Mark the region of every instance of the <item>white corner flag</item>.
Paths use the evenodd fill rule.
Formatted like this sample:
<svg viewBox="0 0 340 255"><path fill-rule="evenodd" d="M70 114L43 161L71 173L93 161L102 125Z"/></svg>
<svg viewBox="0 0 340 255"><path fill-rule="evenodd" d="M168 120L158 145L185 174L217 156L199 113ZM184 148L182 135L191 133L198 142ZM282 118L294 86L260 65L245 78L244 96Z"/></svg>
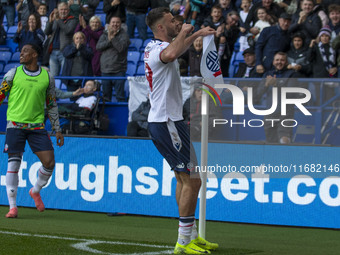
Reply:
<svg viewBox="0 0 340 255"><path fill-rule="evenodd" d="M215 44L214 39L214 35L208 35L203 38L203 53L201 61L200 70L205 83L209 85L214 87L215 84L223 84L223 78L218 57L218 55Z"/></svg>
<svg viewBox="0 0 340 255"><path fill-rule="evenodd" d="M223 84L223 78L218 57L218 55L214 41L214 35L208 35L203 38L203 53L201 61L200 69L203 79L204 84L207 88L214 91L215 84ZM208 94L203 92L202 97L201 111L202 117L201 144L201 166L204 170L207 166L208 144L208 133L209 111L209 99ZM201 173L202 185L200 191L199 219L199 235L203 238L205 238L206 226L206 196L207 172L205 171Z"/></svg>

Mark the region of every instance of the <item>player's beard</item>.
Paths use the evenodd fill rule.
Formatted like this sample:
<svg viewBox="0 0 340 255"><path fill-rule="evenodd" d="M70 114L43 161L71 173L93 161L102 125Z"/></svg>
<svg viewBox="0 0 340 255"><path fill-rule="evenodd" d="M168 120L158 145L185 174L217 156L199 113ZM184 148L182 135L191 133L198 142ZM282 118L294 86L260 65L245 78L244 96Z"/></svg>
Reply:
<svg viewBox="0 0 340 255"><path fill-rule="evenodd" d="M179 33L176 28L174 29L169 29L168 27L167 33L168 37L172 38L172 39L176 37Z"/></svg>

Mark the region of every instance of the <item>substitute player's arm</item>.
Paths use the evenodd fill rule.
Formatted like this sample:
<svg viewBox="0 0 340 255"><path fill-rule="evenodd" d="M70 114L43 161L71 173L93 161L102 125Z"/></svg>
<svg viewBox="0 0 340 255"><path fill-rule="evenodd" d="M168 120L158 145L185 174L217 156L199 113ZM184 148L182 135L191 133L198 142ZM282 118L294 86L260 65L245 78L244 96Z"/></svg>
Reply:
<svg viewBox="0 0 340 255"><path fill-rule="evenodd" d="M179 33L174 41L170 43L170 44L161 54L161 60L165 63L172 62L185 53L192 44L198 37L203 36L211 35L217 33L214 29L210 27L206 27L201 29L194 33L195 34L190 35L194 29L194 27L190 24L183 24L181 31Z"/></svg>
<svg viewBox="0 0 340 255"><path fill-rule="evenodd" d="M52 128L56 133L57 145L62 147L64 143L64 139L62 134L61 131L59 120L58 107L56 101L55 82L53 77L52 77L49 72L49 78L50 82L46 93L46 105L48 113Z"/></svg>
<svg viewBox="0 0 340 255"><path fill-rule="evenodd" d="M1 105L8 94L12 86L13 77L14 77L16 70L16 68L14 68L12 69L6 73L1 84L0 85L0 105Z"/></svg>

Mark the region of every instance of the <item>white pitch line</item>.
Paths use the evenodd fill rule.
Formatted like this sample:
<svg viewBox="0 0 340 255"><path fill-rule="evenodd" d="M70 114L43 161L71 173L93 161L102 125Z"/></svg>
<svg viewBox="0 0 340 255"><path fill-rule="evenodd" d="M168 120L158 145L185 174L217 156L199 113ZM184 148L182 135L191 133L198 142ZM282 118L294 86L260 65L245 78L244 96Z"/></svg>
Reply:
<svg viewBox="0 0 340 255"><path fill-rule="evenodd" d="M26 236L42 238L57 239L61 240L76 241L80 241L80 243L72 244L71 246L76 249L88 252L97 254L114 255L147 255L168 254L173 254L173 247L164 245L156 245L137 243L133 243L114 241L106 241L90 239L86 239L67 237L56 236L46 235L35 234L15 232L4 231L0 231L0 234L14 235L19 236ZM166 249L172 249L168 250L153 252L149 252L133 253L129 254L125 253L123 254L103 252L92 248L88 247L88 245L99 244L101 243L106 244L118 245L135 246L155 248Z"/></svg>

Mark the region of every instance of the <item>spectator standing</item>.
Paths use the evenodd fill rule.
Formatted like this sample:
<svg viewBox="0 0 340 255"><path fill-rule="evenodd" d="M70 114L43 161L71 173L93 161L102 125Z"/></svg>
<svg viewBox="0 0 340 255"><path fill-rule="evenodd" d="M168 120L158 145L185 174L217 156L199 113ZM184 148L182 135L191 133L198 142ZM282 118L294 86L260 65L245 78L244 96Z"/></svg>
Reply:
<svg viewBox="0 0 340 255"><path fill-rule="evenodd" d="M272 88L277 86L279 95L282 87L289 87L295 85L293 79L289 78L296 78L296 73L292 70L287 69L288 62L286 53L281 52L277 52L273 59L273 69L266 72L262 77L266 79L260 85L255 96L256 100L259 100L265 93L267 96L267 105L272 106ZM294 123L291 121L287 121L290 119L294 119L294 105L289 104L291 105L287 105L287 109L286 115L282 115L281 109L280 107L273 113L264 117L264 125L266 140L266 142L271 143L276 143L287 144L291 142L293 130ZM281 124L284 119L286 119L285 126ZM275 121L277 122L269 121L274 119L279 121ZM278 101L278 105L282 104Z"/></svg>
<svg viewBox="0 0 340 255"><path fill-rule="evenodd" d="M16 33L13 38L14 42L18 43L19 47L19 51L21 51L22 47L28 43L32 43L38 46L42 50L43 43L45 39L45 35L41 28L40 18L38 14L30 14L27 22L24 22L28 25L24 27L23 26L21 22L18 23L18 28Z"/></svg>
<svg viewBox="0 0 340 255"><path fill-rule="evenodd" d="M77 25L77 20L73 16L69 15L69 9L68 4L63 2L58 5L58 9L53 10L49 16L49 20L46 26L45 33L47 36L51 36L50 38L48 47L50 55L49 63L50 67L50 71L53 76L57 76L59 75L64 63L64 57L62 51L66 45L72 44L72 39L75 29Z"/></svg>
<svg viewBox="0 0 340 255"><path fill-rule="evenodd" d="M106 16L106 24L109 24L112 17L120 17L122 23L125 23L126 19L125 5L124 5L122 1L118 0L103 0L103 11L105 12Z"/></svg>
<svg viewBox="0 0 340 255"><path fill-rule="evenodd" d="M226 18L229 12L230 13L232 11L237 11L237 10L234 5L233 1L229 0L219 0L218 3L218 4L222 9L222 13L223 17L225 17Z"/></svg>
<svg viewBox="0 0 340 255"><path fill-rule="evenodd" d="M258 73L263 73L270 70L272 66L274 55L278 52L285 52L289 50L291 39L289 36L288 31L291 21L291 16L286 13L281 13L278 24L266 28L262 31L260 36L255 46L256 60L256 69Z"/></svg>
<svg viewBox="0 0 340 255"><path fill-rule="evenodd" d="M329 17L330 20L328 24L332 32L331 36L331 40L332 42L335 38L340 32L340 5L333 4L331 5L330 5L328 9Z"/></svg>
<svg viewBox="0 0 340 255"><path fill-rule="evenodd" d="M7 23L8 27L16 25L15 24L15 10L16 12L15 5L15 1L13 0L1 0L0 3L0 25L2 24L3 18L1 14L1 8L2 10L4 15L6 15Z"/></svg>
<svg viewBox="0 0 340 255"><path fill-rule="evenodd" d="M82 15L84 18L87 24L88 22L89 24L89 20L91 19L91 17L95 15L96 9L98 7L100 0L88 0L88 8L87 12Z"/></svg>
<svg viewBox="0 0 340 255"><path fill-rule="evenodd" d="M63 66L62 75L65 76L92 76L93 72L92 71L91 61L93 54L92 49L86 45L86 38L83 32L76 32L73 37L73 43L66 46L63 50L63 55L65 59L65 62ZM74 91L81 87L82 80L77 79L75 80L68 80L64 82L67 86L67 91Z"/></svg>
<svg viewBox="0 0 340 255"><path fill-rule="evenodd" d="M292 22L289 31L290 34L298 32L302 32L305 36L306 43L307 45L314 39L318 36L318 33L322 27L321 19L320 18L317 13L313 12L314 5L314 1L312 0L303 0L301 3L301 10L300 12L296 12L292 17Z"/></svg>
<svg viewBox="0 0 340 255"><path fill-rule="evenodd" d="M320 42L313 40L310 42L308 54L308 59L311 64L312 68L312 74L313 78L337 78L337 69L336 58L337 60L336 52L331 46L330 40L331 38L331 29L327 26L321 29L319 33L318 40ZM334 88L331 87L325 84L323 88L323 100L327 100L334 96ZM315 96L316 104L319 105L321 101L320 92L320 85L316 84L315 87Z"/></svg>
<svg viewBox="0 0 340 255"><path fill-rule="evenodd" d="M100 64L101 68L102 76L125 77L127 68L127 57L128 47L130 43L129 37L127 33L121 28L121 21L120 17L112 17L108 26L108 31L104 31L99 40L96 47L98 51L102 53L100 60ZM112 97L112 87L115 87L116 94L116 98L118 102L125 102L124 85L125 80L102 80L104 99L107 101L111 101Z"/></svg>
<svg viewBox="0 0 340 255"><path fill-rule="evenodd" d="M203 37L197 37L194 42L192 46L179 58L178 61L180 65L181 76L185 76L189 74L189 76L197 76L201 77L200 68L201 61L203 50Z"/></svg>
<svg viewBox="0 0 340 255"><path fill-rule="evenodd" d="M308 60L308 45L305 45L305 39L304 34L303 34L299 32L292 36L292 40L290 49L287 53L287 57L288 63L287 69L289 69L293 70L298 73L302 77L308 77L311 73L311 66Z"/></svg>
<svg viewBox="0 0 340 255"><path fill-rule="evenodd" d="M208 26L216 30L215 38L215 42L218 46L217 48L218 50L218 55L220 60L222 56L224 53L225 49L226 37L223 35L225 23L225 20L222 14L222 8L218 5L212 7L210 16L205 19L203 24L202 27L206 27Z"/></svg>
<svg viewBox="0 0 340 255"><path fill-rule="evenodd" d="M40 4L37 10L38 14L40 15L41 27L42 30L45 31L46 25L48 21L47 12L47 8L46 4Z"/></svg>
<svg viewBox="0 0 340 255"><path fill-rule="evenodd" d="M88 0L62 0L59 2L64 2L68 4L69 8L69 15L73 16L78 22L79 15L86 15L88 11Z"/></svg>
<svg viewBox="0 0 340 255"><path fill-rule="evenodd" d="M100 60L101 52L96 49L96 46L98 41L104 30L104 27L102 26L100 18L97 16L92 16L89 22L89 25L86 25L86 23L85 19L81 16L80 15L79 22L79 23L76 28L75 32L81 31L85 34L87 41L88 46L92 49L93 54L92 61L92 70L94 75L97 76L101 76L100 65Z"/></svg>
<svg viewBox="0 0 340 255"><path fill-rule="evenodd" d="M223 74L224 77L229 77L229 67L232 54L234 50L234 46L236 42L239 37L240 32L239 25L239 15L236 11L232 11L230 12L229 12L226 18L226 23L224 28L224 32L223 34L226 39L227 37L227 41L226 41L224 53L221 59L221 70Z"/></svg>
<svg viewBox="0 0 340 255"><path fill-rule="evenodd" d="M147 39L147 26L145 22L146 14L150 5L150 4L149 0L122 0L122 1L126 7L126 23L128 30L128 34L130 38L134 38L134 34L135 28L136 26L139 34L139 37L144 40Z"/></svg>
<svg viewBox="0 0 340 255"><path fill-rule="evenodd" d="M30 14L33 14L40 4L37 0L19 0L17 5L16 8L16 9L18 13L18 21L21 21L24 28L26 25L26 23Z"/></svg>
<svg viewBox="0 0 340 255"><path fill-rule="evenodd" d="M269 14L268 16L266 9L262 7L259 7L257 10L257 16L258 20L254 25L252 30L255 37L254 39L255 43L260 35L260 34L263 29L272 25L273 24L273 20L271 18ZM254 33L255 31L255 35Z"/></svg>
<svg viewBox="0 0 340 255"><path fill-rule="evenodd" d="M267 10L267 14L270 15L274 22L278 19L283 11L279 6L279 5L273 2L273 0L262 0L260 3L260 1L254 4L251 8L245 22L245 27L247 30L248 31L253 32L251 28L251 24L255 24L258 20L258 16L257 18L256 12L259 7L263 7Z"/></svg>
<svg viewBox="0 0 340 255"><path fill-rule="evenodd" d="M249 48L248 39L248 35L247 31L245 27L245 22L249 12L251 5L251 0L242 0L241 5L241 9L243 9L239 11L240 17L240 29L241 35L239 40L240 44L240 51L244 51L245 49Z"/></svg>

